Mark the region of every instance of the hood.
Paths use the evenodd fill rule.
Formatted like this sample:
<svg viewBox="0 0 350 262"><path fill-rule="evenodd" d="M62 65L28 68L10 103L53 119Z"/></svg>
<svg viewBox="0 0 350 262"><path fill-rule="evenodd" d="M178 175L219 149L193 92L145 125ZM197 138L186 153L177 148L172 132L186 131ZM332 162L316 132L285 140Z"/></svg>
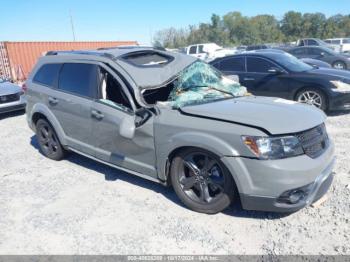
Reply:
<svg viewBox="0 0 350 262"><path fill-rule="evenodd" d="M17 93L21 91L21 88L19 86L9 82L2 82L4 83L0 83L0 96L2 95L6 95L13 94Z"/></svg>
<svg viewBox="0 0 350 262"><path fill-rule="evenodd" d="M320 110L314 107L279 98L257 97L249 96L198 105L181 107L181 111L189 114L196 115L200 117L207 117L219 119L226 121L230 121L262 129L273 135L295 133L310 129L324 122L326 118L325 114Z"/></svg>
<svg viewBox="0 0 350 262"><path fill-rule="evenodd" d="M330 64L320 60L309 58L301 58L300 60L311 65L314 65L318 67L325 68L331 68L331 65Z"/></svg>
<svg viewBox="0 0 350 262"><path fill-rule="evenodd" d="M308 71L309 73L318 75L327 76L331 79L342 80L342 79L346 79L350 80L350 71L344 70L340 70L329 68L318 68L320 69L316 69Z"/></svg>

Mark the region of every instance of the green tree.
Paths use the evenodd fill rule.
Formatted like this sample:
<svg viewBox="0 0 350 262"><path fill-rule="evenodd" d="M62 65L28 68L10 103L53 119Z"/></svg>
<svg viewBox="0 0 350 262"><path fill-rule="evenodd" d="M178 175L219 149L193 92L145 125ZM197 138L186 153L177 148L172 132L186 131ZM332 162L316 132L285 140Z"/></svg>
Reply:
<svg viewBox="0 0 350 262"><path fill-rule="evenodd" d="M343 16L341 15L336 15L329 17L325 23L325 24L322 37L325 38L332 38L336 37L343 36L343 34L341 24L343 21Z"/></svg>
<svg viewBox="0 0 350 262"><path fill-rule="evenodd" d="M326 18L324 14L320 13L305 13L303 16L302 20L303 24L302 23L301 37L307 37L322 38L324 29L326 22Z"/></svg>
<svg viewBox="0 0 350 262"><path fill-rule="evenodd" d="M343 16L343 17L339 25L341 33L342 36L345 37L350 37L350 15L346 15L348 16Z"/></svg>
<svg viewBox="0 0 350 262"><path fill-rule="evenodd" d="M284 16L280 23L281 24L280 28L282 33L288 41L294 41L300 37L302 33L303 27L303 17L301 13L300 12L288 11Z"/></svg>
<svg viewBox="0 0 350 262"><path fill-rule="evenodd" d="M211 42L226 46L243 44L247 45L263 43L269 43L291 41L295 41L300 38L308 37L321 38L350 37L350 15L335 15L328 18L322 13L307 13L303 14L299 12L291 11L284 14L283 18L279 22L273 15L259 15L252 17L243 16L240 12L230 12L221 17L216 14L212 14L211 19L209 23L200 23L197 25L191 25L186 29L167 28L157 32L154 40L165 47L172 48L182 47L191 44Z"/></svg>
<svg viewBox="0 0 350 262"><path fill-rule="evenodd" d="M279 23L275 17L271 15L257 15L259 16L252 17L250 21L252 25L254 28L254 32L257 32L257 39L258 37L260 43L279 42L280 42L284 40L284 36L281 31L279 25Z"/></svg>
<svg viewBox="0 0 350 262"><path fill-rule="evenodd" d="M153 40L154 44L156 43L168 48L175 48L188 45L187 44L188 33L186 30L182 29L176 29L172 27L170 28L161 30L156 33L154 38Z"/></svg>
<svg viewBox="0 0 350 262"><path fill-rule="evenodd" d="M230 12L223 17L223 23L228 36L228 41L233 44L251 44L258 43L259 41L257 29L251 24L249 18L248 18L244 16L239 12Z"/></svg>
<svg viewBox="0 0 350 262"><path fill-rule="evenodd" d="M230 43L227 32L225 30L224 24L219 15L213 14L211 18L211 23L209 27L210 33L209 31L208 38L209 42L214 42L220 45L227 45Z"/></svg>

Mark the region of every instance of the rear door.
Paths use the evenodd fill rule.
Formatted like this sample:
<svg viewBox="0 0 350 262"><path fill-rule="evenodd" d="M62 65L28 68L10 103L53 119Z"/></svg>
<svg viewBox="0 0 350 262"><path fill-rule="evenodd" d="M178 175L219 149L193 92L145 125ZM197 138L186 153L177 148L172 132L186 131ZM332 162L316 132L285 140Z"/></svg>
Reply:
<svg viewBox="0 0 350 262"><path fill-rule="evenodd" d="M313 59L317 59L321 60L323 57L322 53L323 54L324 53L322 49L316 48L308 48L307 53L308 53L308 57Z"/></svg>
<svg viewBox="0 0 350 262"><path fill-rule="evenodd" d="M96 150L96 157L104 161L153 177L157 177L157 173L155 167L156 161L155 154L153 128L153 113L146 111L150 114L144 118L136 116L133 99L125 83L120 77L116 71L104 65L100 65L99 70L100 88L99 97L93 103L91 112L93 116L92 129L93 139ZM140 124L134 124L140 119L144 121Z"/></svg>
<svg viewBox="0 0 350 262"><path fill-rule="evenodd" d="M268 71L272 69L277 69L281 71L284 71L280 66L269 60L264 58L258 57L254 57L246 56L246 65L247 71L242 77L241 85L247 87L248 91L255 95L262 96L273 96L285 98L289 98L288 77L288 73L273 73Z"/></svg>
<svg viewBox="0 0 350 262"><path fill-rule="evenodd" d="M304 58L308 57L308 55L306 51L307 48L306 48L300 47L302 48L297 48L292 50L291 53L293 55L298 58Z"/></svg>
<svg viewBox="0 0 350 262"><path fill-rule="evenodd" d="M217 68L225 75L230 76L235 76L237 75L241 84L241 80L242 82L246 71L245 58L244 56L239 56L235 57L229 57L220 59L218 63L213 65Z"/></svg>
<svg viewBox="0 0 350 262"><path fill-rule="evenodd" d="M93 100L97 97L97 66L93 64L78 62L76 63L64 63L61 68L58 79L58 84L57 89L52 91L48 97L48 105L58 120L62 127L67 138L68 144L71 147L82 152L90 155L94 154L93 141L91 138L91 129L92 125L91 114L91 108Z"/></svg>
<svg viewBox="0 0 350 262"><path fill-rule="evenodd" d="M319 44L316 40L312 39L308 39L307 42L307 46L319 46Z"/></svg>

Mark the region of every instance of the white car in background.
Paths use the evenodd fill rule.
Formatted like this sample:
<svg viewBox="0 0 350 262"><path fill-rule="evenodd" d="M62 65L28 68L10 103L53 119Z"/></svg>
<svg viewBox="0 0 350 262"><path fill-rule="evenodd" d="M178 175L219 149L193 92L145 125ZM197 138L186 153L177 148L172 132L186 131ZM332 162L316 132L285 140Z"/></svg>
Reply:
<svg viewBox="0 0 350 262"><path fill-rule="evenodd" d="M341 52L350 52L350 38L334 38L330 39L325 39L324 41L333 47L335 48L333 49L339 50Z"/></svg>
<svg viewBox="0 0 350 262"><path fill-rule="evenodd" d="M24 92L21 87L8 81L6 81L2 79L0 79L0 114L3 113L15 111L24 109L26 105L26 101L25 97Z"/></svg>
<svg viewBox="0 0 350 262"><path fill-rule="evenodd" d="M185 48L185 53L191 56L193 56L208 62L216 58L222 57L235 54L237 50L234 49L224 48L214 43L205 43L203 44L199 44L191 45Z"/></svg>

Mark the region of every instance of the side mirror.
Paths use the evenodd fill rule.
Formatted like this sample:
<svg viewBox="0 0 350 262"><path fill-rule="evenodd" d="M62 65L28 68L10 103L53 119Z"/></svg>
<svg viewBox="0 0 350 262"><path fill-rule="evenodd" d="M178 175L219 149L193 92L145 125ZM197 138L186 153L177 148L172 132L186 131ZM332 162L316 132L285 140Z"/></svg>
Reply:
<svg viewBox="0 0 350 262"><path fill-rule="evenodd" d="M130 139L132 139L134 136L136 127L135 122L135 116L128 116L130 115L126 116L122 119L119 129L119 134L123 137Z"/></svg>
<svg viewBox="0 0 350 262"><path fill-rule="evenodd" d="M137 110L135 114L135 126L138 127L142 125L148 121L152 116L152 114L150 110L146 108L141 108Z"/></svg>
<svg viewBox="0 0 350 262"><path fill-rule="evenodd" d="M321 52L320 55L322 57L326 56L325 55L325 52Z"/></svg>
<svg viewBox="0 0 350 262"><path fill-rule="evenodd" d="M284 72L280 69L276 67L270 67L272 68L268 69L268 72L272 74L280 74Z"/></svg>

